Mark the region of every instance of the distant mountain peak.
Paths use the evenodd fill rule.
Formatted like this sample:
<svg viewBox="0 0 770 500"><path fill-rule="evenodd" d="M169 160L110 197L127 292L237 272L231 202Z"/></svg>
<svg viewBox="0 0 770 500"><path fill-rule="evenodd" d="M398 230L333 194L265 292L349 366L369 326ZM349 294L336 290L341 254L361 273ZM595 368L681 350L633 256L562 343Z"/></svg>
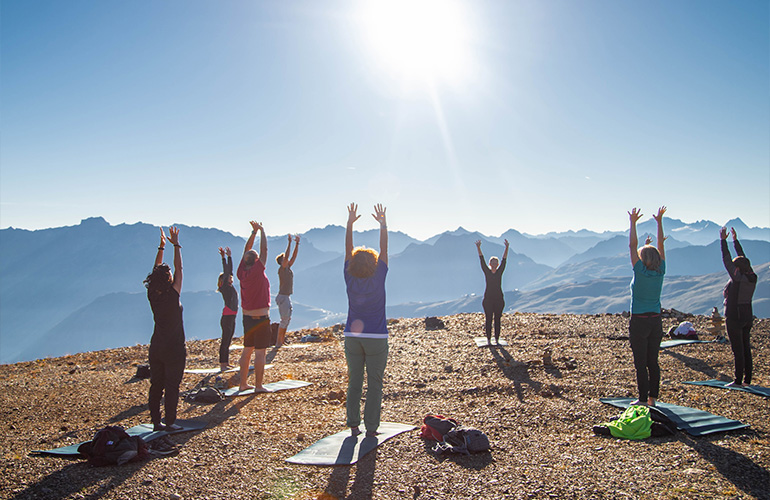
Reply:
<svg viewBox="0 0 770 500"><path fill-rule="evenodd" d="M91 217L81 220L80 225L83 226L88 226L93 227L97 226L101 227L105 226L109 226L109 224L101 215L96 217Z"/></svg>

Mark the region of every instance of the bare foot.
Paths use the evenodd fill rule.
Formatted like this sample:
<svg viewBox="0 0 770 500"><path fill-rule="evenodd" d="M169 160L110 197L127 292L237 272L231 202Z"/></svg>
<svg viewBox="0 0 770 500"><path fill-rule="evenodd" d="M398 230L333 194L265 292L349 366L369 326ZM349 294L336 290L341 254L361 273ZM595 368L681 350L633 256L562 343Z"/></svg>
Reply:
<svg viewBox="0 0 770 500"><path fill-rule="evenodd" d="M223 372L233 368L233 366L225 363L221 364L220 365L220 371L224 371Z"/></svg>
<svg viewBox="0 0 770 500"><path fill-rule="evenodd" d="M351 427L351 435L355 437L361 434L361 429L360 431L359 427Z"/></svg>
<svg viewBox="0 0 770 500"><path fill-rule="evenodd" d="M262 387L255 388L254 392L257 393L270 393L274 392L273 390L263 387L265 386L260 386Z"/></svg>
<svg viewBox="0 0 770 500"><path fill-rule="evenodd" d="M651 407L653 407L656 405L656 401L655 398L651 398L651 396L648 400L647 405Z"/></svg>
<svg viewBox="0 0 770 500"><path fill-rule="evenodd" d="M376 431L367 431L366 433L366 437L374 437L378 435L380 433Z"/></svg>
<svg viewBox="0 0 770 500"><path fill-rule="evenodd" d="M248 385L243 386L242 384L239 388L239 392L243 392L250 389L255 389L255 387L247 384Z"/></svg>

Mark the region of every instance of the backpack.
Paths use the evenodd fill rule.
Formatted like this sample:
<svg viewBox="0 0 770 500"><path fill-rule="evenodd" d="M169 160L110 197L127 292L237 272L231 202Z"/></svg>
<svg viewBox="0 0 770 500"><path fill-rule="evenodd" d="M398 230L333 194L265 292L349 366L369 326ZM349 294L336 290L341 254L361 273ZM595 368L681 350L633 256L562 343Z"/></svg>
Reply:
<svg viewBox="0 0 770 500"><path fill-rule="evenodd" d="M424 439L428 439L438 441L443 441L446 434L459 425L456 420L439 415L434 415L428 414L424 419L424 424L422 425L419 437Z"/></svg>
<svg viewBox="0 0 770 500"><path fill-rule="evenodd" d="M136 373L134 377L140 379L146 379L150 378L151 375L150 366L149 364L141 364L137 366L137 368Z"/></svg>
<svg viewBox="0 0 770 500"><path fill-rule="evenodd" d="M648 407L641 405L631 405L616 419L603 425L608 427L612 436L618 438L637 440L645 439L651 436L651 431L652 421Z"/></svg>
<svg viewBox="0 0 770 500"><path fill-rule="evenodd" d="M673 325L669 331L669 336L672 338L677 339L698 340L697 332L694 327L692 323L687 321L684 321L674 328Z"/></svg>
<svg viewBox="0 0 770 500"><path fill-rule="evenodd" d="M489 440L485 433L472 427L458 426L449 431L444 437L444 440L436 445L432 450L437 453L442 453L449 452L466 454L488 451L490 447Z"/></svg>
<svg viewBox="0 0 770 500"><path fill-rule="evenodd" d="M445 329L445 323L440 319L436 317L426 317L424 321L426 330L432 330Z"/></svg>
<svg viewBox="0 0 770 500"><path fill-rule="evenodd" d="M195 391L193 391L187 395L186 400L197 403L207 404L220 403L224 398L222 392L217 388L209 386L204 386Z"/></svg>
<svg viewBox="0 0 770 500"><path fill-rule="evenodd" d="M140 436L129 436L121 426L108 426L98 431L92 440L81 444L78 448L78 452L87 459L89 464L93 466L122 465L126 463L143 459L149 455L146 443Z"/></svg>

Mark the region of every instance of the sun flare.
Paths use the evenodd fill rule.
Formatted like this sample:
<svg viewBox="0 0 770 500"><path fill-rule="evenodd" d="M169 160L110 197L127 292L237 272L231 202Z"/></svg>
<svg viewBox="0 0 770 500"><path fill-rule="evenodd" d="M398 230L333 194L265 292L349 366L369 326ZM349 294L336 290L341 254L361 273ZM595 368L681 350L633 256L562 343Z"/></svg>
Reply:
<svg viewBox="0 0 770 500"><path fill-rule="evenodd" d="M458 0L366 0L361 15L366 37L373 50L375 57L384 70L405 81L421 80L432 83L440 81L451 83L460 83L470 70L469 44L470 40L467 14Z"/></svg>

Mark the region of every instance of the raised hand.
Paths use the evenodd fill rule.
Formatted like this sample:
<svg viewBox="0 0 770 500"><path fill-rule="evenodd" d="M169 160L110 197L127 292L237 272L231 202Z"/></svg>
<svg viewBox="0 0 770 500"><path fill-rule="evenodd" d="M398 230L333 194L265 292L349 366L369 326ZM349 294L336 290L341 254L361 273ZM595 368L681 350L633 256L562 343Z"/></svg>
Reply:
<svg viewBox="0 0 770 500"><path fill-rule="evenodd" d="M300 237L297 233L294 237L294 239L295 243L299 243L300 239Z"/></svg>
<svg viewBox="0 0 770 500"><path fill-rule="evenodd" d="M374 207L375 214L371 214L377 222L382 226L386 226L386 216L385 214L386 208L380 204L376 204Z"/></svg>
<svg viewBox="0 0 770 500"><path fill-rule="evenodd" d="M737 234L734 228L735 227L731 227L731 229L730 229L733 240L736 240L737 238Z"/></svg>
<svg viewBox="0 0 770 500"><path fill-rule="evenodd" d="M170 227L169 228L169 236L168 238L169 242L175 246L179 246L179 229L176 227L172 226Z"/></svg>
<svg viewBox="0 0 770 500"><path fill-rule="evenodd" d="M225 247L225 253L229 258L231 255L231 251L229 247Z"/></svg>
<svg viewBox="0 0 770 500"><path fill-rule="evenodd" d="M165 246L166 240L166 238L162 227L160 227L160 239L159 248L161 249Z"/></svg>
<svg viewBox="0 0 770 500"><path fill-rule="evenodd" d="M642 216L641 209L635 208L634 208L629 212L628 212L630 219L631 222L634 223L638 222L638 221Z"/></svg>
<svg viewBox="0 0 770 500"><path fill-rule="evenodd" d="M504 242L505 248L508 249L509 247L509 243L507 239L505 239Z"/></svg>
<svg viewBox="0 0 770 500"><path fill-rule="evenodd" d="M263 228L262 224L253 220L249 222L252 227L252 231L255 232L262 230Z"/></svg>
<svg viewBox="0 0 770 500"><path fill-rule="evenodd" d="M349 215L348 213L348 225L351 225L360 218L360 215L356 215L357 209L358 209L357 204L353 203L352 202L348 208Z"/></svg>
<svg viewBox="0 0 770 500"><path fill-rule="evenodd" d="M288 236L288 243L290 244L292 240L292 236L290 232L287 236Z"/></svg>
<svg viewBox="0 0 770 500"><path fill-rule="evenodd" d="M481 247L481 243L482 243L480 239L475 241L475 246L476 244L477 248L480 248Z"/></svg>
<svg viewBox="0 0 770 500"><path fill-rule="evenodd" d="M218 249L220 256L224 258L225 254L225 249L224 251L223 247L219 247Z"/></svg>
<svg viewBox="0 0 770 500"><path fill-rule="evenodd" d="M720 239L722 240L726 240L727 238L727 231L726 227L721 227L720 232Z"/></svg>
<svg viewBox="0 0 770 500"><path fill-rule="evenodd" d="M663 216L667 209L665 206L663 206L659 208L657 215L653 215L653 217L659 225L662 221Z"/></svg>

